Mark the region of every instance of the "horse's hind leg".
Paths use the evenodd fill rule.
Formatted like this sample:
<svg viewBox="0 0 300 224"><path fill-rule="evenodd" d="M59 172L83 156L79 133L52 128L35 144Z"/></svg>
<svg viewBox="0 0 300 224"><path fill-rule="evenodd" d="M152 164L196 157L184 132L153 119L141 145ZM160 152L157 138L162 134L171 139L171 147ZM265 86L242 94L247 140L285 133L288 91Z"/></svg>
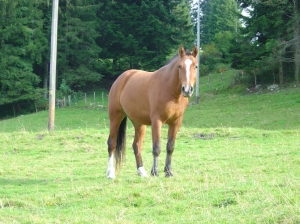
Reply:
<svg viewBox="0 0 300 224"><path fill-rule="evenodd" d="M108 155L109 159L108 160L108 165L106 173L107 177L107 178L111 179L115 179L115 175L114 158L114 152L116 148L116 138L109 136L108 141L107 139L108 151Z"/></svg>
<svg viewBox="0 0 300 224"><path fill-rule="evenodd" d="M136 161L137 173L140 176L144 177L148 177L148 175L143 166L142 157L142 147L145 134L146 130L146 126L133 122L132 122L134 126L135 130L135 135L134 140L132 145L134 152Z"/></svg>
<svg viewBox="0 0 300 224"><path fill-rule="evenodd" d="M121 122L123 120L124 116L124 115L120 113L112 119L110 119L110 132L109 137L107 141L108 149L108 166L106 174L107 174L107 178L114 179L115 177L114 155L115 149L116 151L118 133Z"/></svg>

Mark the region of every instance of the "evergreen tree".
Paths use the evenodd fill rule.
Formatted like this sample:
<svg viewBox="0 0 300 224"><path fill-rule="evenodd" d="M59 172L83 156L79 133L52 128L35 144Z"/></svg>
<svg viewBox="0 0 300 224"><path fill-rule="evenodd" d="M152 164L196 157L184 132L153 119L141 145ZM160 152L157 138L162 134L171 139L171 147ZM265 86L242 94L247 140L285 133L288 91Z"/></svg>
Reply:
<svg viewBox="0 0 300 224"><path fill-rule="evenodd" d="M158 68L166 62L166 56L170 55L170 52L175 53L173 49L177 49L178 45L182 44L191 46L195 37L193 36L188 6L186 1L178 0L173 1L159 0L146 0L142 1L110 1L105 3L101 9L100 18L101 23L99 31L101 35L97 40L98 44L103 50L99 56L106 62L112 59L112 64L110 73L117 74L127 69L134 68L138 68L148 70L153 70Z"/></svg>
<svg viewBox="0 0 300 224"><path fill-rule="evenodd" d="M231 63L231 57L230 52L232 40L236 38L237 34L237 29L241 27L241 23L238 19L239 10L237 10L237 6L235 0L202 0L200 3L201 14L200 15L200 31L201 47L203 51L201 55L201 66L200 70L202 75L208 74L213 71L218 63ZM192 16L194 24L194 31L196 34L197 21L198 5L194 4L192 8Z"/></svg>
<svg viewBox="0 0 300 224"><path fill-rule="evenodd" d="M229 31L231 33L235 33L236 23L236 16L237 18L235 0L203 0L200 5L202 13L201 18L201 43L206 44L213 42L215 37L218 33L223 32Z"/></svg>
<svg viewBox="0 0 300 224"><path fill-rule="evenodd" d="M13 0L9 1L0 1L0 68L1 72L0 85L0 105L24 100L33 100L35 91L40 81L40 77L33 72L34 68L34 64L41 64L43 60L43 54L47 51L48 43L45 35L43 32L43 14L38 7L41 3L38 1L31 3L25 0Z"/></svg>
<svg viewBox="0 0 300 224"><path fill-rule="evenodd" d="M297 62L297 61L291 52L295 52L298 41L294 41L298 35L294 35L295 22L293 14L296 15L293 11L293 1L283 0L271 0L263 2L243 0L239 1L244 8L251 8L249 17L244 17L245 27L242 31L244 35L240 37L240 43L242 43L239 50L237 49L232 50L234 57L233 67L237 67L242 68L248 71L248 73L253 75L255 79L265 80L265 82L276 81L283 82L283 74L284 62ZM284 73L288 76L288 71ZM278 74L275 78L275 73Z"/></svg>
<svg viewBox="0 0 300 224"><path fill-rule="evenodd" d="M101 79L100 69L101 65L99 61L99 53L101 52L101 48L97 45L95 40L99 37L99 33L96 30L98 26L99 22L97 15L97 12L101 5L100 1L90 0L60 0L60 4L58 34L58 83L63 79L67 82L67 84L73 87L79 88L84 86L88 83L96 82Z"/></svg>

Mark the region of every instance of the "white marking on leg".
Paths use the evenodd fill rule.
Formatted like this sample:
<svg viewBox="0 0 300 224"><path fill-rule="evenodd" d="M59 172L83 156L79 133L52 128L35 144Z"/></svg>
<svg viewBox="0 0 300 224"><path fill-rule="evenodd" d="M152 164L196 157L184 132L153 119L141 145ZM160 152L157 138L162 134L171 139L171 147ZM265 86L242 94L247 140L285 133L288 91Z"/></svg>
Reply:
<svg viewBox="0 0 300 224"><path fill-rule="evenodd" d="M189 90L190 74L190 67L192 63L192 60L191 59L187 59L185 60L186 68L186 77L187 83L184 87L186 92L190 91Z"/></svg>
<svg viewBox="0 0 300 224"><path fill-rule="evenodd" d="M148 175L144 167L139 167L137 170L137 174L142 177L148 177Z"/></svg>
<svg viewBox="0 0 300 224"><path fill-rule="evenodd" d="M114 156L112 155L109 159L108 163L107 174L107 178L114 179L115 179L115 173L114 160Z"/></svg>

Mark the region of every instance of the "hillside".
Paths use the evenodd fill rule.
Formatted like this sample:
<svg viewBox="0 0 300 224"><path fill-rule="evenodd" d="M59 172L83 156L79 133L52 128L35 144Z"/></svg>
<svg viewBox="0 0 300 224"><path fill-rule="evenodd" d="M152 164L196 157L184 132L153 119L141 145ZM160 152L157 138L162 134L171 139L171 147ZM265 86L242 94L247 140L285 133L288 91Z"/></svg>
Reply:
<svg viewBox="0 0 300 224"><path fill-rule="evenodd" d="M194 100L195 95L190 99L191 105L187 108L184 119L183 126L189 127L206 128L216 128L220 127L233 128L239 128L248 127L257 129L268 130L292 129L293 130L299 129L300 111L300 88L293 85L281 87L273 92L269 90L265 87L254 93L250 93L246 90L246 86L238 85L233 86L235 73L234 70L229 70L221 74L214 74L200 78L200 98L198 106L194 104ZM55 122L56 130L84 129L88 128L99 129L109 127L107 112L107 94L106 90L99 90L97 91L88 93L86 103L83 99L70 107L57 108ZM29 115L19 116L13 119L4 120L0 121L0 132L30 131L47 131L48 111L43 111ZM94 99L94 92L96 97Z"/></svg>

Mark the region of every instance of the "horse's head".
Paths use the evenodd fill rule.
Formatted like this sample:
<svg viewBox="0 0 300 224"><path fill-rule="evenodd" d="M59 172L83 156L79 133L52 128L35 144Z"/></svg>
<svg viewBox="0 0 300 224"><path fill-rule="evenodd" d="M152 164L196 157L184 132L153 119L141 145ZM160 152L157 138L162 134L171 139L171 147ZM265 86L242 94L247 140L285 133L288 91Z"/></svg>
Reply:
<svg viewBox="0 0 300 224"><path fill-rule="evenodd" d="M195 81L196 81L196 76L198 65L197 59L198 49L196 46L194 46L192 52L191 52L187 50L186 52L182 45L178 50L178 54L180 58L178 62L179 73L179 77L181 81L181 90L184 97L189 97L193 94Z"/></svg>

